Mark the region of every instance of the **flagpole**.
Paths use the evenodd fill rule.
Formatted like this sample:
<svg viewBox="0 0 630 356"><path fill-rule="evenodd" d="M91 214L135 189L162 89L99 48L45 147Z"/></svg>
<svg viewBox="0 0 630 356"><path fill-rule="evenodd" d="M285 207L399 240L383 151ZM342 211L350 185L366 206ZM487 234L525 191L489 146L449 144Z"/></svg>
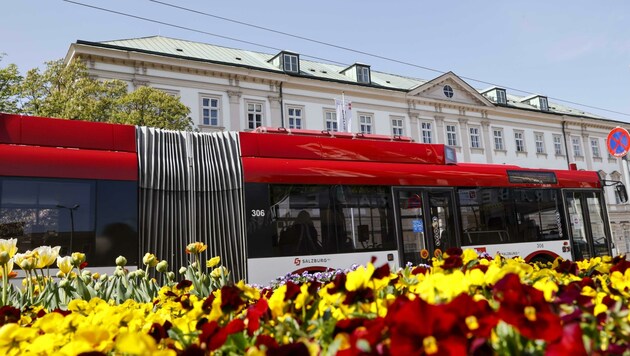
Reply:
<svg viewBox="0 0 630 356"><path fill-rule="evenodd" d="M342 108L341 112L342 116L342 121L340 121L344 124L343 131L346 132L347 132L347 127L345 107L345 98L343 90L342 92ZM337 129L341 131L342 128L339 128Z"/></svg>

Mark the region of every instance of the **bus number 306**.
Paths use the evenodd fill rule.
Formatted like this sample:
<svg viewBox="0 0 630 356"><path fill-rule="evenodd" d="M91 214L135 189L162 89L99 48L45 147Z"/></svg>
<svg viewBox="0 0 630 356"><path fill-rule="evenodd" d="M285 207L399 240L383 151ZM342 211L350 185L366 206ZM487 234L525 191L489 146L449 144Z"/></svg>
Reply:
<svg viewBox="0 0 630 356"><path fill-rule="evenodd" d="M264 217L265 215L265 210L251 210L251 216L254 217Z"/></svg>

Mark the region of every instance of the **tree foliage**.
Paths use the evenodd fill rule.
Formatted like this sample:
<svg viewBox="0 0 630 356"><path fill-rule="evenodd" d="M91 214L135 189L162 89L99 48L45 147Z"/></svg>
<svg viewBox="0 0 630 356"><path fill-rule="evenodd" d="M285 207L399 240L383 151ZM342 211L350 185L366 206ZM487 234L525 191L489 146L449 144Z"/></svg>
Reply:
<svg viewBox="0 0 630 356"><path fill-rule="evenodd" d="M14 64L10 64L4 68L0 68L0 112L17 112L19 103L19 98L18 94L19 86L23 78L19 74L18 67ZM0 53L0 61L2 60L2 56Z"/></svg>
<svg viewBox="0 0 630 356"><path fill-rule="evenodd" d="M0 111L30 115L102 122L111 122L150 126L168 129L191 130L194 126L189 116L190 110L176 98L157 89L148 87L141 87L132 92L128 92L128 84L118 79L103 81L90 77L86 65L81 61L66 63L62 60L47 62L44 70L34 69L29 70L24 77L20 76L15 65L0 69Z"/></svg>

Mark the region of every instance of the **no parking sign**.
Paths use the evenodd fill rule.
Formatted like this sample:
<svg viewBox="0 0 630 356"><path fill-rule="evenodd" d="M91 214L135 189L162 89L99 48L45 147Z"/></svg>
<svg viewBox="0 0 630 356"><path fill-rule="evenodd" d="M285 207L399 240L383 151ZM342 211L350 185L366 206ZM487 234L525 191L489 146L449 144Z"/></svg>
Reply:
<svg viewBox="0 0 630 356"><path fill-rule="evenodd" d="M625 156L628 152L630 148L630 135L628 131L624 128L620 127L615 127L617 128L612 129L607 138L607 147L610 154L615 157L621 157Z"/></svg>

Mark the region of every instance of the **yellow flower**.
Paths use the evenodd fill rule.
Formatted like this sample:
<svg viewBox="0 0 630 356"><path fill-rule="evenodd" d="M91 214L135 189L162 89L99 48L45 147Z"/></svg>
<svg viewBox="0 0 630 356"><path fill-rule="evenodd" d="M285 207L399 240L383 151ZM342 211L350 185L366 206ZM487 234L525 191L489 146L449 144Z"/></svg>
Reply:
<svg viewBox="0 0 630 356"><path fill-rule="evenodd" d="M186 253L191 254L197 254L202 252L206 250L208 248L207 247L204 243L200 242L195 242L188 244L186 248Z"/></svg>
<svg viewBox="0 0 630 356"><path fill-rule="evenodd" d="M73 252L71 255L73 265L76 267L79 267L86 259L86 257L84 253L77 252Z"/></svg>
<svg viewBox="0 0 630 356"><path fill-rule="evenodd" d="M159 262L155 255L147 252L144 256L143 259L143 264L150 267L155 267Z"/></svg>
<svg viewBox="0 0 630 356"><path fill-rule="evenodd" d="M98 325L86 325L81 329L77 330L75 334L75 340L82 340L86 342L91 345L94 349L102 350L112 337L106 328Z"/></svg>
<svg viewBox="0 0 630 356"><path fill-rule="evenodd" d="M13 323L7 323L0 328L0 354L4 355L22 353L18 352L28 345L28 342L35 338L38 334L38 330L28 327L21 327L17 324Z"/></svg>
<svg viewBox="0 0 630 356"><path fill-rule="evenodd" d="M208 268L212 268L219 264L220 260L220 258L219 256L215 256L206 262L206 267Z"/></svg>
<svg viewBox="0 0 630 356"><path fill-rule="evenodd" d="M58 256L57 259L57 265L60 270L64 275L68 275L73 268L74 267L72 263L72 258L71 256L67 256L63 257Z"/></svg>
<svg viewBox="0 0 630 356"><path fill-rule="evenodd" d="M345 285L348 291L356 291L363 288L367 287L371 277L374 271L374 267L372 263L368 263L367 267L361 266L355 270L348 273L347 278Z"/></svg>
<svg viewBox="0 0 630 356"><path fill-rule="evenodd" d="M284 315L284 309L285 303L284 301L287 289L286 285L282 285L274 291L272 295L268 300L268 304L269 308L272 313L273 318L277 318Z"/></svg>
<svg viewBox="0 0 630 356"><path fill-rule="evenodd" d="M463 250L462 258L463 262L464 265L468 264L471 261L477 260L478 258L478 254L476 250L472 249L467 249Z"/></svg>
<svg viewBox="0 0 630 356"><path fill-rule="evenodd" d="M227 276L228 272L227 268L223 266L221 266L216 268L210 273L211 277L215 278L219 278L223 276Z"/></svg>
<svg viewBox="0 0 630 356"><path fill-rule="evenodd" d="M13 238L11 239L0 239L0 252L7 252L9 256L9 258L12 258L17 252L17 239Z"/></svg>
<svg viewBox="0 0 630 356"><path fill-rule="evenodd" d="M42 269L51 265L55 262L59 254L60 246L51 247L49 246L40 246L33 250L38 256L37 264L36 268Z"/></svg>

